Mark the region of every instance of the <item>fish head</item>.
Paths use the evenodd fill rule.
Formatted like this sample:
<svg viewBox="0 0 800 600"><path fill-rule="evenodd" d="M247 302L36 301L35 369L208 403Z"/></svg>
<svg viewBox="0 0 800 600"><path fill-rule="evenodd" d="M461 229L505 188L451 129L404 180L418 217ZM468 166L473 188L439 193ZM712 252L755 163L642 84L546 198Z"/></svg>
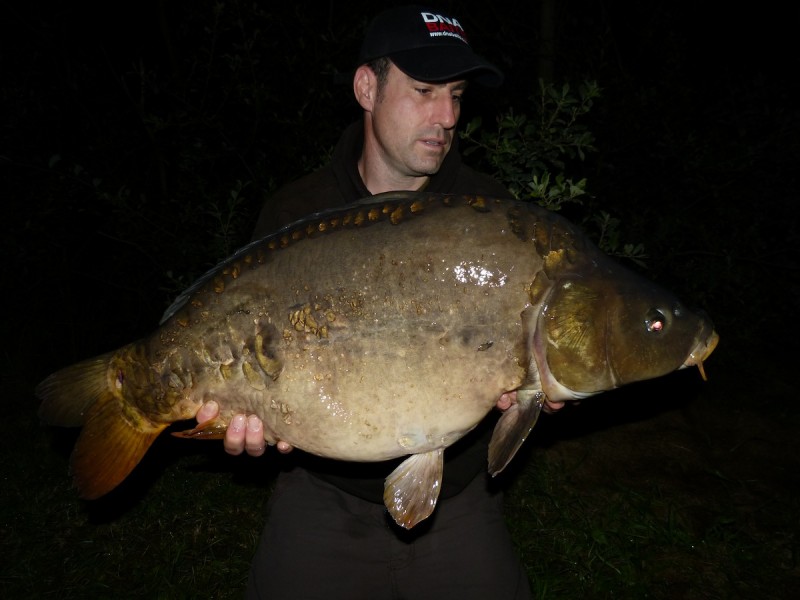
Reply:
<svg viewBox="0 0 800 600"><path fill-rule="evenodd" d="M553 401L580 399L630 383L659 377L688 366L697 366L705 379L702 364L716 347L718 336L705 313L689 309L672 293L606 255L575 227L556 215L546 214L537 218L531 238L542 265L528 288L529 305L523 317L526 330L530 364L536 368L537 386Z"/></svg>
<svg viewBox="0 0 800 600"><path fill-rule="evenodd" d="M703 377L702 363L714 350L719 338L709 319L701 312L688 310L674 295L632 272L619 267L598 252L592 260L585 262L568 257L568 253L556 252L545 255L543 268L535 276L528 290L530 302L521 314L526 335L529 365L526 384L516 390L516 403L503 413L495 428L489 449L489 469L492 476L502 471L515 454L534 426L542 409L557 410L564 401L581 399L634 382L658 377L688 366L698 366Z"/></svg>
<svg viewBox="0 0 800 600"><path fill-rule="evenodd" d="M705 379L702 363L716 347L718 336L711 322L703 312L689 309L672 293L604 257L600 257L588 268L577 268L558 275L546 285L540 285L541 297L537 305L536 325L532 347L543 390L551 400L579 399L630 383L659 377L688 366L697 366Z"/></svg>

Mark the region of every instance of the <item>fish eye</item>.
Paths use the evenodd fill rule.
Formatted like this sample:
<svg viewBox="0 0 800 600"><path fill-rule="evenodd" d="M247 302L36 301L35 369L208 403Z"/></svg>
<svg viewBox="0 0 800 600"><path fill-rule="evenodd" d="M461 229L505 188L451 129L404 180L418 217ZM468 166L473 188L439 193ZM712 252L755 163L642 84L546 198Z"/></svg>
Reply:
<svg viewBox="0 0 800 600"><path fill-rule="evenodd" d="M666 327L667 321L665 315L661 311L653 310L647 317L645 320L645 327L648 332L660 332Z"/></svg>

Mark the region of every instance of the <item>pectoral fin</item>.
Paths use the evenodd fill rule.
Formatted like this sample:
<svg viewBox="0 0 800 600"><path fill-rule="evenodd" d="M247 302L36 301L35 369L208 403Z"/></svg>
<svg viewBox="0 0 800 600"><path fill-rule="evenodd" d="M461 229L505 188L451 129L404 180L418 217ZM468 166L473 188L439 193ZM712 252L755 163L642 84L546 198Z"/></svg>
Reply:
<svg viewBox="0 0 800 600"><path fill-rule="evenodd" d="M401 463L385 480L384 502L389 512L397 523L406 529L410 529L433 513L440 492L443 472L443 449L438 449L426 453L413 455Z"/></svg>
<svg viewBox="0 0 800 600"><path fill-rule="evenodd" d="M492 476L496 476L507 466L529 434L537 421L545 401L545 395L542 391L518 389L517 394L517 402L504 412L495 427L489 446L489 471Z"/></svg>

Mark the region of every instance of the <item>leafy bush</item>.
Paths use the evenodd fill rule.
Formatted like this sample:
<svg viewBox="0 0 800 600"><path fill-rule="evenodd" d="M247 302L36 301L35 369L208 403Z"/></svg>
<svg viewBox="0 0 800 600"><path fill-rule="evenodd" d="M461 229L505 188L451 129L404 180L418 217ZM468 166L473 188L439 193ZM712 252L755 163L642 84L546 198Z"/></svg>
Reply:
<svg viewBox="0 0 800 600"><path fill-rule="evenodd" d="M584 118L601 95L601 89L595 81L586 81L578 86L576 94L567 82L560 87L539 79L539 94L528 98L532 115L516 112L512 106L497 116L495 131L482 130L482 117L476 117L468 123L462 137L468 143L463 155L471 156L490 173L504 184L517 199L534 201L550 210L559 211L567 204L582 204L587 192L587 178L575 180L566 174L576 161L584 161L589 153L596 152L594 136L584 123ZM641 265L646 257L643 244L621 243L620 220L605 210L590 205L585 207L581 220L584 227L603 250L610 254L628 258Z"/></svg>

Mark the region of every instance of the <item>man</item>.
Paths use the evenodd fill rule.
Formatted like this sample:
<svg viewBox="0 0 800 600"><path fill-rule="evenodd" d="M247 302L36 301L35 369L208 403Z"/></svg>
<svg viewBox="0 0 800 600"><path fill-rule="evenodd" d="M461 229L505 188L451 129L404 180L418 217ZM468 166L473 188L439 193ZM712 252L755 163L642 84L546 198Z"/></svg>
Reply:
<svg viewBox="0 0 800 600"><path fill-rule="evenodd" d="M519 599L531 597L527 577L514 551L503 520L501 494L491 492L487 469L487 447L496 416L492 415L446 452L442 489L435 513L409 532L397 527L389 518L382 501L384 479L399 462L359 464L327 460L302 453L293 453L294 465L280 474L270 503L268 521L251 568L247 597L361 599L400 598ZM353 92L364 112L362 120L345 129L329 165L283 188L268 201L258 220L254 237L259 237L308 214L382 192L404 190L509 196L502 184L463 165L457 150L456 130L462 97L469 81L497 87L503 80L499 70L471 50L459 21L436 10L402 6L385 12L374 19L365 35L353 81ZM248 453L255 456L264 453L263 427L256 416L236 415L226 432L225 447L230 454ZM200 423L216 416L217 406L211 402L198 413ZM513 393L501 396L497 407L506 410L514 399ZM280 441L277 448L286 454L292 447Z"/></svg>

